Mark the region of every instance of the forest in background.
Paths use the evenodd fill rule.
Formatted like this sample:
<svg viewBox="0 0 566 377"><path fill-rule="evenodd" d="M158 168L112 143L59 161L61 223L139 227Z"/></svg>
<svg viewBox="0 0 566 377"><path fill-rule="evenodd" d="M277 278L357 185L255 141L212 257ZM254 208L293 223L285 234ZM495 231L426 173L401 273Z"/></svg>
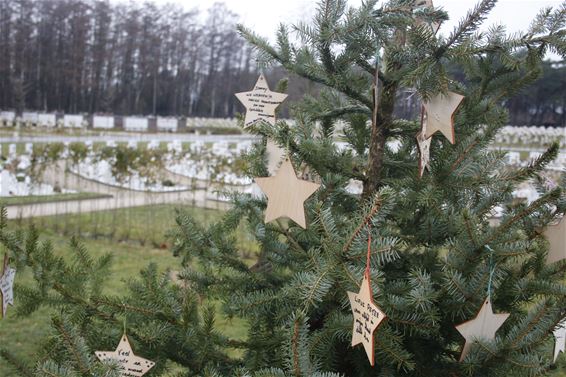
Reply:
<svg viewBox="0 0 566 377"><path fill-rule="evenodd" d="M120 115L172 115L194 117L232 117L243 109L232 93L251 89L257 78L258 70L253 51L235 31L240 18L223 3L216 3L204 12L187 9L179 5L157 5L151 2L117 2L90 0L0 0L0 109L55 111L70 113L110 113ZM566 65L546 63L543 77L529 90L518 95L506 104L510 111L510 125L525 125L566 126ZM290 102L306 93L315 94L319 88L292 76L289 88ZM405 117L416 118L420 104L407 92L403 92L406 101L400 101L397 112ZM275 67L266 73L272 86L285 73Z"/></svg>

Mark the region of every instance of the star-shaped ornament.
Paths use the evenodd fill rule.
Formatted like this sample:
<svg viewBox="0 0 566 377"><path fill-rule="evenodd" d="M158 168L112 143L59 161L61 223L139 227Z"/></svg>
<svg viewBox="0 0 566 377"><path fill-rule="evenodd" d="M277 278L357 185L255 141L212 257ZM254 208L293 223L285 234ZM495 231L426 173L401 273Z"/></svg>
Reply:
<svg viewBox="0 0 566 377"><path fill-rule="evenodd" d="M510 315L509 313L494 314L490 299L490 297L487 297L475 318L455 327L466 340L461 354L460 361L463 361L466 356L470 351L472 345L475 339L490 340L494 340L496 331L500 328Z"/></svg>
<svg viewBox="0 0 566 377"><path fill-rule="evenodd" d="M255 178L255 181L267 197L268 201L265 217L265 222L267 223L282 217L287 217L294 221L303 228L306 228L306 220L304 210L304 201L310 197L321 185L303 180L298 179L294 169L289 159L286 159L275 176L262 178Z"/></svg>
<svg viewBox="0 0 566 377"><path fill-rule="evenodd" d="M557 225L550 225L545 229L544 234L549 242L549 249L546 262L550 264L557 262L561 260L566 259L566 221L563 217Z"/></svg>
<svg viewBox="0 0 566 377"><path fill-rule="evenodd" d="M270 91L266 80L263 74L261 74L258 79L252 91L236 93L235 95L246 108L246 113L244 123L245 128L252 125L258 121L263 120L275 126L275 110L286 98L287 94Z"/></svg>
<svg viewBox="0 0 566 377"><path fill-rule="evenodd" d="M115 351L96 351L95 354L98 359L102 362L109 361L115 361L120 367L120 376L125 377L140 377L147 373L156 363L153 362L135 355L133 352L127 336L124 334L122 337L120 342Z"/></svg>
<svg viewBox="0 0 566 377"><path fill-rule="evenodd" d="M561 352L565 352L566 348L566 318L564 318L558 325L553 332L554 338L555 336L555 341L553 361L555 363L558 357Z"/></svg>
<svg viewBox="0 0 566 377"><path fill-rule="evenodd" d="M369 278L369 274L366 272L362 281L359 293L351 292L347 292L352 310L353 314L353 324L352 347L362 343L371 365L374 366L375 362L374 357L374 332L386 317L385 313L378 307L374 303L371 285Z"/></svg>
<svg viewBox="0 0 566 377"><path fill-rule="evenodd" d="M423 101L423 105L425 108L427 115L427 129L424 135L428 140L435 132L440 131L453 145L455 141L453 115L464 97L464 96L449 91L447 96L441 93L433 97L428 101Z"/></svg>
<svg viewBox="0 0 566 377"><path fill-rule="evenodd" d="M0 288L2 295L2 316L5 317L6 315L8 305L14 305L14 299L13 288L15 277L16 270L12 268L8 267L8 260L5 256L4 263L3 273L0 279Z"/></svg>
<svg viewBox="0 0 566 377"><path fill-rule="evenodd" d="M432 138L424 138L427 130L427 124L426 113L423 112L422 121L422 128L420 132L416 136L419 154L419 176L422 177L426 168L430 173L430 149Z"/></svg>

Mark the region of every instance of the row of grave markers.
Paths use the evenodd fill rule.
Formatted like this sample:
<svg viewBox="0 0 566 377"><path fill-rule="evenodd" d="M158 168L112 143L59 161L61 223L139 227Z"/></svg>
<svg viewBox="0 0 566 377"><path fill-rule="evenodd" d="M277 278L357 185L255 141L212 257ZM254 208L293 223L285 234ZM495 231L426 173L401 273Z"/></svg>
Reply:
<svg viewBox="0 0 566 377"><path fill-rule="evenodd" d="M33 126L49 128L59 127L66 128L93 129L109 130L113 129L138 132L163 131L168 132L177 132L189 128L212 127L218 127L237 128L236 121L232 119L204 118L189 118L163 117L159 116L155 117L102 115L84 115L53 113L24 112L19 115L14 111L0 111L0 122L5 126L13 126L17 124L24 126Z"/></svg>
<svg viewBox="0 0 566 377"><path fill-rule="evenodd" d="M201 153L206 150L210 150L213 155L229 157L237 156L244 152L248 152L252 148L253 140L246 140L237 142L220 141L209 143L201 141L188 141L189 147L188 151L192 153ZM138 148L139 144L146 144L147 148L152 149L159 149L161 143L158 139L148 142L137 140L129 140L126 145L130 148ZM183 153L182 141L171 141L166 143L167 152ZM8 158L16 158L18 154L17 151L17 144L13 143L7 145L7 150L3 151ZM30 156L33 154L33 143L25 143L23 154ZM115 147L119 142L113 140L105 141L105 145L109 147ZM89 149L93 148L93 141L85 141L83 142ZM64 142L64 146L68 146L69 142ZM210 148L206 145L210 143Z"/></svg>

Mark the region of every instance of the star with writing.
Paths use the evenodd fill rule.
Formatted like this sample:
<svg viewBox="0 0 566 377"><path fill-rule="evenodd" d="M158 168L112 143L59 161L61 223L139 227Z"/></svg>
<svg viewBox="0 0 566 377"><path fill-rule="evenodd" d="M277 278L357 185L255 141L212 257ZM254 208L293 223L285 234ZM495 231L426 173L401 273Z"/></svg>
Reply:
<svg viewBox="0 0 566 377"><path fill-rule="evenodd" d="M135 355L134 354L128 339L125 333L122 337L120 342L115 351L98 351L94 353L101 362L108 361L115 361L120 367L120 377L140 377L147 373L156 363L153 362Z"/></svg>
<svg viewBox="0 0 566 377"><path fill-rule="evenodd" d="M352 346L362 343L369 360L373 367L375 363L374 354L374 332L386 317L385 313L381 309L375 305L373 298L371 284L369 278L369 271L366 271L358 293L348 291L348 295L354 318L353 327Z"/></svg>
<svg viewBox="0 0 566 377"><path fill-rule="evenodd" d="M2 316L5 317L6 315L8 305L14 305L14 298L13 289L15 277L16 269L8 267L8 259L7 254L4 258L3 272L0 278L0 288L2 295Z"/></svg>
<svg viewBox="0 0 566 377"><path fill-rule="evenodd" d="M560 353L565 351L566 347L566 318L564 318L557 326L553 332L555 339L553 362L555 363Z"/></svg>
<svg viewBox="0 0 566 377"><path fill-rule="evenodd" d="M246 108L246 113L244 123L244 127L246 128L261 120L265 121L272 125L275 125L275 110L285 99L288 95L283 93L273 92L268 87L267 82L263 74L261 74L258 79L252 91L236 93L235 95L238 99Z"/></svg>

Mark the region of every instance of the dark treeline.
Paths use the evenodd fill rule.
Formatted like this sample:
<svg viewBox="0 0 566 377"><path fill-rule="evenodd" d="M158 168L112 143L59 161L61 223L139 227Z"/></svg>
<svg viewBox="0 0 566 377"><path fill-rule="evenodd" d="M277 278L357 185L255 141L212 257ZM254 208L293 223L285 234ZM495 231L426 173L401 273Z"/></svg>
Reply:
<svg viewBox="0 0 566 377"><path fill-rule="evenodd" d="M238 35L234 27L239 18L222 3L215 4L204 14L175 5L158 6L150 2L135 2L121 3L87 0L0 0L0 108L7 108L73 112L104 112L120 114L145 114L205 116L223 117L234 115L235 100L233 93L243 87L249 86L256 74L256 66L251 50Z"/></svg>
<svg viewBox="0 0 566 377"><path fill-rule="evenodd" d="M222 3L216 3L204 12L186 9L180 5L159 5L142 1L119 2L88 0L0 0L0 109L55 111L70 113L96 113L230 117L243 110L233 93L250 89L257 79L258 71L252 49L238 36L235 26L239 18ZM531 89L517 96L506 104L510 111L510 125L565 125L566 68L562 65L547 63L544 68L545 75ZM306 93L316 94L317 88L302 80L292 77L289 87L290 96L286 104ZM405 100L399 101L397 112L409 118L417 118L419 106L416 96L403 93ZM285 75L280 68L267 73L272 86ZM285 104L283 115L287 115Z"/></svg>
<svg viewBox="0 0 566 377"><path fill-rule="evenodd" d="M503 104L509 111L509 124L516 126L541 126L566 127L566 63L546 61L542 67L542 76L526 89L512 97ZM396 109L396 113L399 117L413 119L417 119L420 115L420 109L421 103L418 97L408 90L399 92L399 100ZM450 66L451 75L459 81L465 81L465 74L456 66Z"/></svg>

